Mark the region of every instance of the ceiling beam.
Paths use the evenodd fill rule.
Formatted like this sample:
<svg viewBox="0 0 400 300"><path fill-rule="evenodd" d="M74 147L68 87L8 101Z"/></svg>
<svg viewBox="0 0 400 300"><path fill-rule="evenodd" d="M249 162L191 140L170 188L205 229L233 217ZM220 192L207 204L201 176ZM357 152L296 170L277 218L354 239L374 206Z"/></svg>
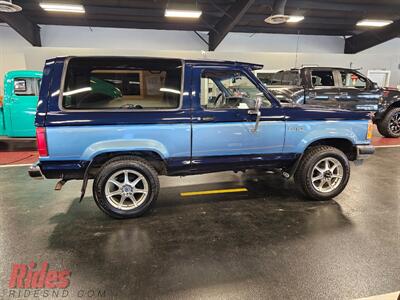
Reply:
<svg viewBox="0 0 400 300"><path fill-rule="evenodd" d="M371 30L355 35L345 40L345 48L344 52L347 54L354 54L372 47L400 36L400 20L398 20L393 23L384 27L385 28Z"/></svg>
<svg viewBox="0 0 400 300"><path fill-rule="evenodd" d="M235 26L239 22L242 17L253 4L256 0L238 0L230 7L226 13L218 23L214 26L215 30L209 32L209 51L214 51L224 38Z"/></svg>
<svg viewBox="0 0 400 300"><path fill-rule="evenodd" d="M19 12L20 13L0 13L0 20L2 20L6 23L23 37L27 41L34 46L41 47L40 27L36 24L31 21L27 18L26 18L24 14Z"/></svg>

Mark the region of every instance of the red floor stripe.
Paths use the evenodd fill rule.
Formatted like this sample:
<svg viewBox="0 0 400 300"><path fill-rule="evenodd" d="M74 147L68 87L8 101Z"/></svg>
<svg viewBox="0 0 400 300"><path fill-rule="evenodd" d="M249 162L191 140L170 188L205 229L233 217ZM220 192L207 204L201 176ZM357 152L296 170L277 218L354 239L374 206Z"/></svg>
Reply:
<svg viewBox="0 0 400 300"><path fill-rule="evenodd" d="M17 152L0 152L0 165L5 165L24 164L28 164L36 162L38 159L38 155L37 151L21 151Z"/></svg>

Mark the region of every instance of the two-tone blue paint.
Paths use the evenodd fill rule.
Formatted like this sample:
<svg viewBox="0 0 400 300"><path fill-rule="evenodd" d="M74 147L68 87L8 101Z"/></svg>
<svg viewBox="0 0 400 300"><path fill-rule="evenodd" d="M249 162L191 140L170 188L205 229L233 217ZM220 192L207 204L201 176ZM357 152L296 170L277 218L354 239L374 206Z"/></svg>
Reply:
<svg viewBox="0 0 400 300"><path fill-rule="evenodd" d="M364 113L303 106L282 106L253 74L251 70L260 66L250 64L226 62L183 61L184 75L181 109L160 111L66 111L59 107L59 95L66 58L57 58L46 62L36 121L37 126L46 126L49 156L39 158L43 173L49 177L80 173L76 178L80 177L90 161L102 154L117 152L139 152L143 151L155 153L166 163L169 175L272 166L291 166L310 144L319 140L333 138L347 140L353 145L370 144L366 137L369 117ZM261 122L258 130L254 133L255 115L248 115L248 110L230 109L206 110L201 107L199 97L201 72L205 69L241 70L260 89L271 103L271 107L261 109Z"/></svg>

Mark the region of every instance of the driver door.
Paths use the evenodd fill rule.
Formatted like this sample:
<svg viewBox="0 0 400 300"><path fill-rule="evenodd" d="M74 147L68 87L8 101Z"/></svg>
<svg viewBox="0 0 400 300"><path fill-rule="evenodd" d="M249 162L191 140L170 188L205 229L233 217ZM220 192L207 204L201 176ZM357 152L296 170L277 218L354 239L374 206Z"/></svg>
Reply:
<svg viewBox="0 0 400 300"><path fill-rule="evenodd" d="M34 77L25 77L23 78L14 78L13 87L9 109L10 109L10 136L17 137L35 137L35 130L34 121L40 86L40 78Z"/></svg>
<svg viewBox="0 0 400 300"><path fill-rule="evenodd" d="M340 94L338 100L340 104L340 108L359 111L377 111L380 98L381 98L381 91L378 89L373 89L372 84L367 78L363 76L359 73L355 71L349 70L340 70L338 76L340 79L341 84L340 89Z"/></svg>
<svg viewBox="0 0 400 300"><path fill-rule="evenodd" d="M192 79L193 90L200 93L192 93L193 116L192 120L192 169L210 169L217 170L232 169L232 163L239 168L242 164L247 167L264 165L269 166L278 162L282 154L285 131L285 121L280 107L273 107L269 101L248 74L243 71L222 68L214 69L193 68ZM258 129L254 131L256 123L256 115L251 114L258 96L262 100L261 119Z"/></svg>

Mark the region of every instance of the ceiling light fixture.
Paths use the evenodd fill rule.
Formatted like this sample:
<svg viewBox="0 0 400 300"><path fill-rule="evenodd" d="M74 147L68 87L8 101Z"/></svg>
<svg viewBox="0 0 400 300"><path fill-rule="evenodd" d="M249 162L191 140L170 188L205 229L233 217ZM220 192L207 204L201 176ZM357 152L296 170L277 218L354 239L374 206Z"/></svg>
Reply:
<svg viewBox="0 0 400 300"><path fill-rule="evenodd" d="M66 4L50 3L39 3L40 7L46 11L57 12L79 13L85 13L85 9L84 9L83 5Z"/></svg>
<svg viewBox="0 0 400 300"><path fill-rule="evenodd" d="M170 9L166 9L165 12L165 17L187 18L198 18L202 15L202 11L196 10L188 10Z"/></svg>
<svg viewBox="0 0 400 300"><path fill-rule="evenodd" d="M383 27L393 23L393 21L391 20L378 20L368 19L364 19L360 21L355 25L359 26L372 27Z"/></svg>
<svg viewBox="0 0 400 300"><path fill-rule="evenodd" d="M285 22L290 23L296 23L301 21L304 20L304 16L296 16L292 15L294 16L289 16L288 20Z"/></svg>

